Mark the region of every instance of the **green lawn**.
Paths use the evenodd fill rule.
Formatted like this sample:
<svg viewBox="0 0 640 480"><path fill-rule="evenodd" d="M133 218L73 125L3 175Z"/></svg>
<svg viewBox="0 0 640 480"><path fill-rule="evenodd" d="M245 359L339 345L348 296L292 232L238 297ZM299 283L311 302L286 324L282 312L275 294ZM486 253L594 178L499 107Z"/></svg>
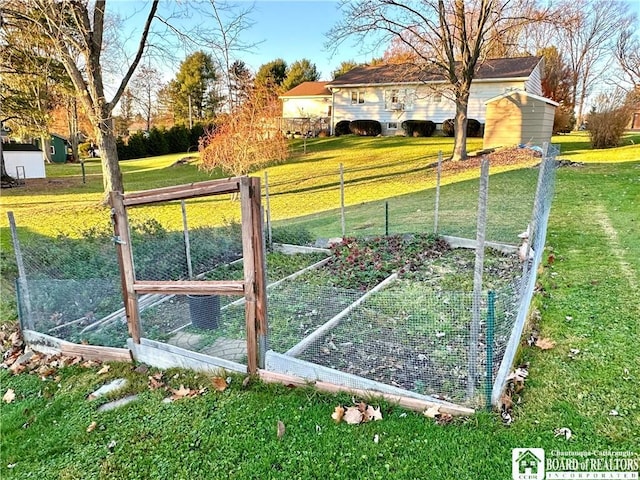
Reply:
<svg viewBox="0 0 640 480"><path fill-rule="evenodd" d="M352 403L349 397L330 397L310 390L252 384L246 389L235 376L228 391L163 404L164 392L147 389L148 373L134 373L129 365L115 363L107 374L97 374L98 368L69 367L60 371L60 377L42 380L36 375L13 376L0 369L1 390L15 389L16 400L2 406L0 477L22 479L251 478L482 479L511 479L511 448L536 447L566 452L603 450L640 452L637 437L640 427L640 356L637 344L640 333L640 217L640 147L634 146L592 153L577 141L560 157L589 164L559 169L547 240L556 260L543 269L535 305L541 310L540 335L556 342L555 348L544 351L534 347L521 347L520 360L531 362L530 374L512 425L505 428L496 414L484 413L443 427L420 415L383 403L383 421L358 426L336 425L329 417L338 403ZM133 381L126 392L142 392L138 401L113 412L100 413L95 410L102 400L91 402L84 397L107 380L125 375ZM52 202L57 194L38 196L3 192L3 208L21 209L28 218L28 202ZM297 160L300 168L315 172L329 162L340 163L341 155L329 149L328 139L318 142L317 161L306 166L307 158ZM196 389L209 380L189 372L171 371L164 374L173 389L183 384ZM381 159L378 171L405 179L412 177L390 158L389 171ZM374 156L376 139L350 139ZM29 228L47 230L42 219L62 225L57 219L35 210L42 217ZM568 440L553 433L563 426L571 429L573 436ZM279 440L275 431L278 419L286 426L286 434ZM99 188L86 198L87 206L100 201ZM67 191L67 201L73 202L77 192ZM86 432L92 421L98 423L94 431ZM194 169L189 175L201 175Z"/></svg>

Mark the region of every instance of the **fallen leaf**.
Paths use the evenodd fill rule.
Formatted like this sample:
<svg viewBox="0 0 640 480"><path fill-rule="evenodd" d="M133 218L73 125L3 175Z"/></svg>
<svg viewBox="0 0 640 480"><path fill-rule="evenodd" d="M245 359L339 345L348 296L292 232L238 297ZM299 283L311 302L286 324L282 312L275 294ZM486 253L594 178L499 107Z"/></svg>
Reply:
<svg viewBox="0 0 640 480"><path fill-rule="evenodd" d="M619 412L617 410L613 409L609 412L610 417L611 416L619 416Z"/></svg>
<svg viewBox="0 0 640 480"><path fill-rule="evenodd" d="M149 387L151 390L155 390L161 388L165 386L163 382L156 378L155 374L154 376L150 376L148 377L149 381Z"/></svg>
<svg viewBox="0 0 640 480"><path fill-rule="evenodd" d="M282 438L285 433L285 426L283 422L279 420L278 419L277 426L277 438L280 439Z"/></svg>
<svg viewBox="0 0 640 480"><path fill-rule="evenodd" d="M244 378L242 383L242 387L245 388L248 386L251 380L251 376L248 376Z"/></svg>
<svg viewBox="0 0 640 480"><path fill-rule="evenodd" d="M98 422L94 421L86 428L87 433L91 433L97 427L97 423Z"/></svg>
<svg viewBox="0 0 640 480"><path fill-rule="evenodd" d="M513 401L510 395L504 394L500 397L500 408L505 411L510 409L513 405Z"/></svg>
<svg viewBox="0 0 640 480"><path fill-rule="evenodd" d="M345 411L345 410L342 406L338 405L340 406L336 406L334 411L331 416L338 424L342 419L344 415Z"/></svg>
<svg viewBox="0 0 640 480"><path fill-rule="evenodd" d="M111 440L107 446L107 447L109 450L113 450L116 447L117 443L115 440Z"/></svg>
<svg viewBox="0 0 640 480"><path fill-rule="evenodd" d="M348 424L358 424L362 423L363 418L363 414L357 407L353 406L354 407L347 407L344 413L343 420Z"/></svg>
<svg viewBox="0 0 640 480"><path fill-rule="evenodd" d="M373 440L375 444L378 444L379 442L379 435L377 434L375 434Z"/></svg>
<svg viewBox="0 0 640 480"><path fill-rule="evenodd" d="M11 343L13 347L21 347L23 344L22 338L19 331L14 331L9 337L9 339L8 339Z"/></svg>
<svg viewBox="0 0 640 480"><path fill-rule="evenodd" d="M445 425L450 423L453 421L453 417L451 414L445 413L440 413L436 418L436 423L440 425Z"/></svg>
<svg viewBox="0 0 640 480"><path fill-rule="evenodd" d="M134 372L142 374L146 374L149 370L149 368L148 366L144 364L141 364L134 368Z"/></svg>
<svg viewBox="0 0 640 480"><path fill-rule="evenodd" d="M375 408L370 405L369 404L366 411L368 419L371 420L375 421L382 420L382 416L381 411L379 406Z"/></svg>
<svg viewBox="0 0 640 480"><path fill-rule="evenodd" d="M548 350L554 348L556 344L555 343L554 341L548 338L539 338L535 343L536 346L542 350Z"/></svg>
<svg viewBox="0 0 640 480"><path fill-rule="evenodd" d="M572 436L572 432L569 428L565 427L563 427L554 430L554 435L555 437L564 436L566 440L569 440Z"/></svg>
<svg viewBox="0 0 640 480"><path fill-rule="evenodd" d="M27 367L23 364L13 363L9 369L13 374L17 375L23 372L26 368Z"/></svg>
<svg viewBox="0 0 640 480"><path fill-rule="evenodd" d="M12 403L16 397L15 392L13 389L9 388L3 396L3 401L7 403Z"/></svg>
<svg viewBox="0 0 640 480"><path fill-rule="evenodd" d="M191 389L185 387L181 384L179 389L175 390L176 389L171 389L172 394L171 397L172 400L176 400L179 399L184 398L191 395L192 391Z"/></svg>
<svg viewBox="0 0 640 480"><path fill-rule="evenodd" d="M436 418L440 413L439 408L441 407L438 405L433 405L423 412L423 415L430 418Z"/></svg>
<svg viewBox="0 0 640 480"><path fill-rule="evenodd" d="M110 369L110 365L106 364L108 365L104 365L97 373L99 375L107 373Z"/></svg>
<svg viewBox="0 0 640 480"><path fill-rule="evenodd" d="M221 377L215 377L213 378L212 379L212 383L214 387L218 392L222 392L226 390L228 386L227 380Z"/></svg>

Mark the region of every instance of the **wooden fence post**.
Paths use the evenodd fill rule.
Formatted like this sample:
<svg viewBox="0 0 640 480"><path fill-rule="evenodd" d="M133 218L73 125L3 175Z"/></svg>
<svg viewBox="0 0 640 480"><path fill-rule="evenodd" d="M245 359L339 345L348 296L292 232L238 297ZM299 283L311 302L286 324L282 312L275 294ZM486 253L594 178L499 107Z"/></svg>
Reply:
<svg viewBox="0 0 640 480"><path fill-rule="evenodd" d="M263 219L261 204L261 194L260 179L257 177L251 177L251 190L252 196L251 200L252 214L252 232L254 256L256 316L257 331L258 359L258 364L259 368L265 368L265 358L267 347L268 323L267 324L266 264Z"/></svg>
<svg viewBox="0 0 640 480"><path fill-rule="evenodd" d="M244 286L245 304L245 317L247 341L247 363L248 373L253 374L257 374L257 336L256 313L256 261L254 253L254 227L253 212L252 189L252 180L248 177L242 177L240 180L240 193L242 224L241 223L243 251L243 263L245 287Z"/></svg>
<svg viewBox="0 0 640 480"><path fill-rule="evenodd" d="M140 344L141 331L138 307L138 299L137 294L134 289L135 277L135 272L129 230L128 218L123 200L123 194L115 191L111 191L109 197L109 202L112 208L111 214L114 230L114 241L116 245L121 278L123 298L129 332L134 342Z"/></svg>

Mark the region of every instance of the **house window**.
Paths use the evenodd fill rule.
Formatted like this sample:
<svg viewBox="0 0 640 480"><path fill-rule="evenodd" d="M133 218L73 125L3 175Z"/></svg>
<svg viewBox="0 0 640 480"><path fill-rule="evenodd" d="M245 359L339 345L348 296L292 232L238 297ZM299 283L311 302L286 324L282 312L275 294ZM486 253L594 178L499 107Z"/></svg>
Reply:
<svg viewBox="0 0 640 480"><path fill-rule="evenodd" d="M408 88L406 89L395 89L385 90L385 109L389 111L409 111L413 110L415 94L415 89Z"/></svg>
<svg viewBox="0 0 640 480"><path fill-rule="evenodd" d="M441 103L442 99L442 94L438 92L434 93L430 96L431 103Z"/></svg>
<svg viewBox="0 0 640 480"><path fill-rule="evenodd" d="M364 102L364 91L352 91L351 94L351 104L363 104Z"/></svg>
<svg viewBox="0 0 640 480"><path fill-rule="evenodd" d="M398 128L398 123L396 122L389 122L387 125L387 129L392 130L397 130Z"/></svg>

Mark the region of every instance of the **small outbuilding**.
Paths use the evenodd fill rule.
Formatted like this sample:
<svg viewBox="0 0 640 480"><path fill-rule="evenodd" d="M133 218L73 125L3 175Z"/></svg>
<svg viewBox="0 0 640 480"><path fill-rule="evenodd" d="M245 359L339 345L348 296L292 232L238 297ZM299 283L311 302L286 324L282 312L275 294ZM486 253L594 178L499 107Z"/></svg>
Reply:
<svg viewBox="0 0 640 480"><path fill-rule="evenodd" d="M6 170L9 175L17 179L46 178L46 174L43 153L39 148L31 144L3 143L2 147Z"/></svg>
<svg viewBox="0 0 640 480"><path fill-rule="evenodd" d="M542 145L545 141L549 143L553 132L555 109L559 104L547 98L519 90L514 90L492 98L485 102L486 108L486 120L484 134L483 148L505 147L522 144Z"/></svg>

